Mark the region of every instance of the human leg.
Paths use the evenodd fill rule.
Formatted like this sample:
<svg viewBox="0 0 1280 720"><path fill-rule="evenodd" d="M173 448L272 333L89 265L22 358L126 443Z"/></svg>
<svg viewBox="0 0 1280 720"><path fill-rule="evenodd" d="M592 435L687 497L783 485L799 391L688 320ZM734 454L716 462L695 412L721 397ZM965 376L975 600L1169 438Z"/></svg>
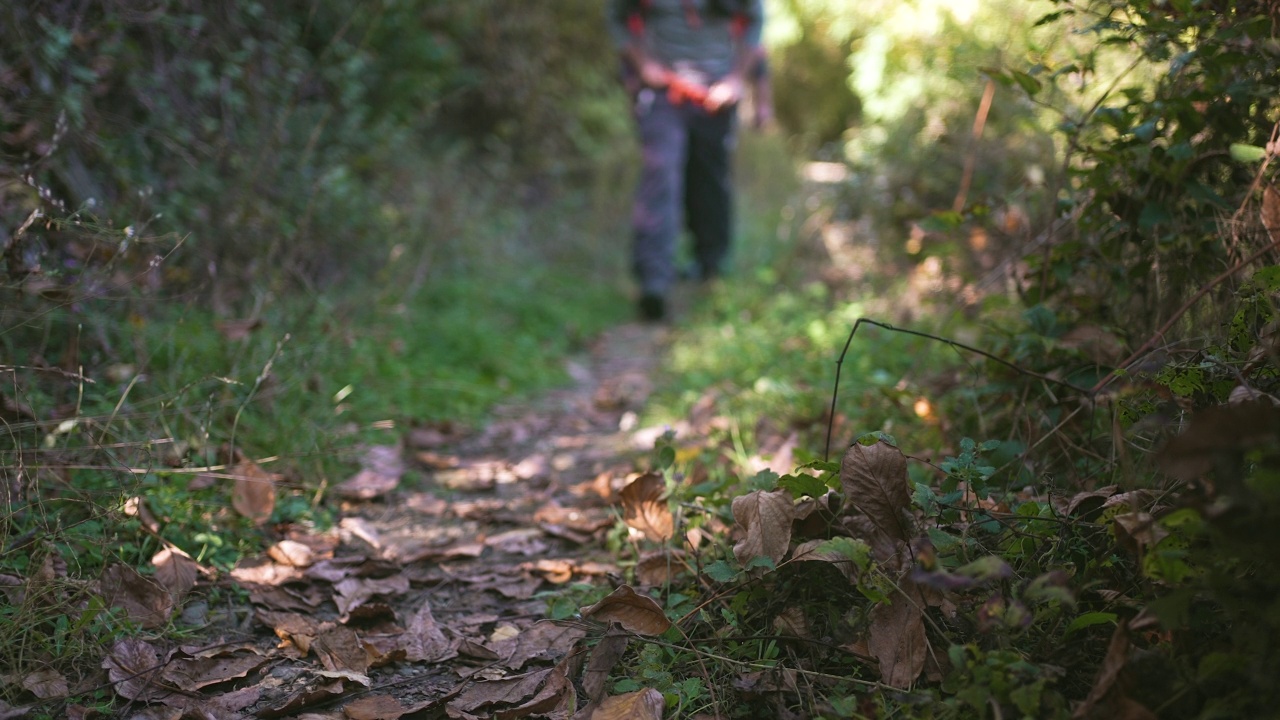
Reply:
<svg viewBox="0 0 1280 720"><path fill-rule="evenodd" d="M722 273L730 247L733 227L733 197L730 176L730 159L735 136L736 114L731 108L714 114L699 113L691 120L685 171L685 187L684 198L687 224L694 238L694 255L699 277L706 280Z"/></svg>
<svg viewBox="0 0 1280 720"><path fill-rule="evenodd" d="M663 94L650 91L649 101L637 104L636 116L640 135L642 158L642 167L633 210L633 268L642 291L641 312L649 319L660 319L664 309L661 302L675 280L675 249L681 221L685 156L687 148L687 133L680 109L670 104Z"/></svg>

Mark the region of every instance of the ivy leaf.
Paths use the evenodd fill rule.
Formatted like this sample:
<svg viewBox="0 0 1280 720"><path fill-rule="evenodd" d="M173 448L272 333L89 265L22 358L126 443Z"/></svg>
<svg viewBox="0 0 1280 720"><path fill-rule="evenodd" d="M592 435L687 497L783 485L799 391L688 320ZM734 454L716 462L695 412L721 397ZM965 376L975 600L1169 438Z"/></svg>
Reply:
<svg viewBox="0 0 1280 720"><path fill-rule="evenodd" d="M1089 612L1076 617L1068 626L1063 636L1068 636L1077 631L1088 627L1115 622L1117 618L1116 613L1102 612Z"/></svg>
<svg viewBox="0 0 1280 720"><path fill-rule="evenodd" d="M778 479L778 486L791 492L795 497L806 496L817 498L825 494L829 487L821 478L808 475L786 475Z"/></svg>

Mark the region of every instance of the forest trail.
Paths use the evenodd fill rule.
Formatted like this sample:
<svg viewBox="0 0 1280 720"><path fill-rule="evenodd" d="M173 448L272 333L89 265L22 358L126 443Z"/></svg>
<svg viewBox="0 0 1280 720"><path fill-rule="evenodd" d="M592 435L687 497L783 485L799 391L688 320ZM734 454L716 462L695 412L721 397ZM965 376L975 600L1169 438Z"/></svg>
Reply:
<svg viewBox="0 0 1280 720"><path fill-rule="evenodd" d="M212 633L185 654L221 658L213 673L255 665L257 681L217 696L170 695L175 705L196 704L219 718L227 711L261 717L354 718L446 717L568 717L588 703L576 693L588 629L582 622L549 622L545 593L582 580L618 587L623 575L603 542L618 522L618 491L632 478L663 429L636 426L665 346L667 327L628 323L606 330L586 356L570 361L571 385L526 402L498 408L489 427L468 435L447 424L410 428L400 448L370 448L365 471L334 489L337 496L377 495L342 501L335 530L317 535L296 529L266 556L243 562L229 579L245 591L251 606L220 614L223 634ZM405 467L420 471L421 481L389 482ZM227 685L212 675L190 685Z"/></svg>

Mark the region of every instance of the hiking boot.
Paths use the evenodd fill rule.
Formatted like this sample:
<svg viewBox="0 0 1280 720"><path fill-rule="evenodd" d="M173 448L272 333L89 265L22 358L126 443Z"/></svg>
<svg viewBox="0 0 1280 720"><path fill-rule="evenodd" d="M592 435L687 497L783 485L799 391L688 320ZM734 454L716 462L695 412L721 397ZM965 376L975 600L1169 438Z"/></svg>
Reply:
<svg viewBox="0 0 1280 720"><path fill-rule="evenodd" d="M637 305L640 318L644 321L649 322L659 322L665 319L666 315L666 304L665 299L662 295L651 293L645 293L640 298Z"/></svg>

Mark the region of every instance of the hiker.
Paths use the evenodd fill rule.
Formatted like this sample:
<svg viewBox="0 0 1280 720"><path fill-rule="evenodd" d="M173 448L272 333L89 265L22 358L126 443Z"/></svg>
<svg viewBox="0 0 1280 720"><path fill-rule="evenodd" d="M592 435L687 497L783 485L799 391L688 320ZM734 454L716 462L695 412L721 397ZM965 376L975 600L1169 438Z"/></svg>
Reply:
<svg viewBox="0 0 1280 720"><path fill-rule="evenodd" d="M753 64L761 62L760 33L763 17L761 0L609 0L609 27L621 54L642 148L642 165L633 212L633 270L641 286L638 308L642 320L657 321L667 316L666 298L678 275L675 265L676 245L682 226L687 224L694 238L692 277L703 281L721 274L731 241L733 200L730 179L730 153L733 146L737 107Z"/></svg>

